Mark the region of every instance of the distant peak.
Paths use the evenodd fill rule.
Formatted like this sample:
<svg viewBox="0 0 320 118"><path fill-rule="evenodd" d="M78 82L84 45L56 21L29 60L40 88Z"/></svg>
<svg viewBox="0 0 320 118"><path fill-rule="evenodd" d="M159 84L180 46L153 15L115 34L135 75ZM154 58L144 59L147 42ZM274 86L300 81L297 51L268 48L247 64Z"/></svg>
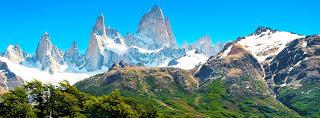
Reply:
<svg viewBox="0 0 320 118"><path fill-rule="evenodd" d="M16 49L20 50L21 48L19 44L14 44L16 45L11 44L9 45L8 45L7 49Z"/></svg>
<svg viewBox="0 0 320 118"><path fill-rule="evenodd" d="M75 41L73 41L71 47L73 48L77 48L78 46L77 47L77 42Z"/></svg>
<svg viewBox="0 0 320 118"><path fill-rule="evenodd" d="M207 43L211 44L212 43L211 38L209 35L206 35L202 37L197 41L200 43Z"/></svg>
<svg viewBox="0 0 320 118"><path fill-rule="evenodd" d="M69 55L73 55L77 54L77 56L79 52L78 51L78 46L76 42L77 41L73 41L70 48L69 49L67 53L71 54Z"/></svg>

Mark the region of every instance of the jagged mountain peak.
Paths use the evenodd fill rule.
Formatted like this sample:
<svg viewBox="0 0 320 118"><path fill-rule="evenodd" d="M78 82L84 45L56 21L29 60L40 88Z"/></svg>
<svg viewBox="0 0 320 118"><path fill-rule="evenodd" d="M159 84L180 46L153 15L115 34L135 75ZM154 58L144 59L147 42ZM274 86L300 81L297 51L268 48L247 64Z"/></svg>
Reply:
<svg viewBox="0 0 320 118"><path fill-rule="evenodd" d="M22 50L19 44L15 44L15 45L10 44L7 48L8 51L10 49L19 51Z"/></svg>
<svg viewBox="0 0 320 118"><path fill-rule="evenodd" d="M77 42L75 41L73 41L70 48L68 49L68 53L72 55L77 54L79 53L78 48Z"/></svg>
<svg viewBox="0 0 320 118"><path fill-rule="evenodd" d="M250 35L237 40L237 44L239 44L243 46L248 50L257 58L260 63L264 63L269 61L283 49L286 45L288 43L294 40L295 39L304 37L304 36L289 32L274 30L270 28L266 27L258 27L254 33Z"/></svg>
<svg viewBox="0 0 320 118"><path fill-rule="evenodd" d="M163 13L161 7L158 5L154 5L148 12L147 14L153 14L157 16L163 16Z"/></svg>
<svg viewBox="0 0 320 118"><path fill-rule="evenodd" d="M15 44L17 45L9 45L7 48L5 54L4 52L4 56L10 60L11 61L16 63L20 63L24 61L25 59L25 55L19 44Z"/></svg>
<svg viewBox="0 0 320 118"><path fill-rule="evenodd" d="M44 32L41 37L36 50L36 57L39 58L44 58L46 56L51 54L52 46L52 44L50 36L48 32Z"/></svg>
<svg viewBox="0 0 320 118"><path fill-rule="evenodd" d="M176 42L170 23L169 19L165 19L165 18L161 9L159 6L155 5L154 7L141 17L138 28L137 33L138 34L144 38L140 38L140 39L142 42L153 46L145 46L143 47L148 47L148 49L158 49L164 47L176 47Z"/></svg>
<svg viewBox="0 0 320 118"><path fill-rule="evenodd" d="M92 33L95 33L99 35L103 35L106 34L106 30L104 21L104 17L103 14L102 14L98 16L95 24L92 30Z"/></svg>
<svg viewBox="0 0 320 118"><path fill-rule="evenodd" d="M35 63L37 63L41 64L41 68L42 70L46 70L48 69L51 74L52 74L59 70L60 66L64 64L63 58L63 54L61 50L56 46L55 46L52 44L50 36L48 32L44 32L40 39L40 40L36 49L36 54L35 52L34 59Z"/></svg>
<svg viewBox="0 0 320 118"><path fill-rule="evenodd" d="M201 37L197 42L201 44L205 44L212 45L212 41L210 36L208 35L204 35L206 36Z"/></svg>
<svg viewBox="0 0 320 118"><path fill-rule="evenodd" d="M48 32L44 32L42 35L41 39L44 40L42 39L50 40L50 36Z"/></svg>
<svg viewBox="0 0 320 118"><path fill-rule="evenodd" d="M268 27L261 26L257 28L253 34L255 35L259 35L265 32L274 32L278 30L274 30L269 27Z"/></svg>
<svg viewBox="0 0 320 118"><path fill-rule="evenodd" d="M145 29L146 30L149 30L145 27L149 26L155 28L163 26L165 23L165 21L163 13L160 7L161 6L156 5L152 8L149 11L143 15L140 21L138 29L138 31L136 32L141 33L146 33ZM167 28L163 27L164 30L167 30L165 29ZM152 22L157 22L155 23ZM151 38L153 38L152 36ZM155 25L152 25L153 24Z"/></svg>

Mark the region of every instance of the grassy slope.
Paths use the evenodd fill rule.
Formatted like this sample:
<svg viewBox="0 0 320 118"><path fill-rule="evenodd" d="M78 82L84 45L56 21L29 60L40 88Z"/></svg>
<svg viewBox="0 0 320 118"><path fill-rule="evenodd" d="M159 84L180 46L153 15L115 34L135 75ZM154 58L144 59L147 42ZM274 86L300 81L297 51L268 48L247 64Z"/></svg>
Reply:
<svg viewBox="0 0 320 118"><path fill-rule="evenodd" d="M285 88L280 91L278 96L277 97L279 100L291 109L295 110L295 111L304 116L309 117L320 117L320 97L319 99L320 93L320 82L308 85L303 85L305 86L298 88L300 89L295 89L288 87Z"/></svg>
<svg viewBox="0 0 320 118"><path fill-rule="evenodd" d="M292 111L270 96L263 96L241 95L247 97L238 97L238 95L230 95L227 90L228 85L221 80L215 80L203 86L199 90L189 93L181 89L179 86L175 85L170 86L173 91L171 92L166 92L154 91L158 86L154 81L155 78L147 78L143 83L141 78L133 80L141 80L139 81L134 81L142 85L138 85L138 89L133 91L120 88L124 96L132 97L136 100L141 102L150 101L157 102L161 107L159 108L162 115L169 116L179 116L183 117L187 116L194 117L250 117L254 116L259 117L299 117L299 115ZM112 90L117 89L111 84L105 84L97 86L87 86L89 81L82 81L76 85L79 89L85 92L95 95L99 95L110 94ZM148 92L145 91L143 86L148 86ZM263 85L257 81L256 85ZM102 81L100 78L96 81Z"/></svg>

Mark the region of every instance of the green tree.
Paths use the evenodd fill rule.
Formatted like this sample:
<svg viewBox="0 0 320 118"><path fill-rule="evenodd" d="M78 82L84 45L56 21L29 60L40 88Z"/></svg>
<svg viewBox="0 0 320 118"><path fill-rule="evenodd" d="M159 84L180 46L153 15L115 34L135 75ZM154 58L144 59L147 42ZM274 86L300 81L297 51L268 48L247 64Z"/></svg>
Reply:
<svg viewBox="0 0 320 118"><path fill-rule="evenodd" d="M69 83L62 82L58 88L51 91L51 95L52 99L51 98L52 104L52 111L51 115L54 117L80 117L84 115L82 112L84 112L83 111L82 107L80 107L82 103L78 98L82 97L81 96L81 93L74 87L70 85L69 84Z"/></svg>
<svg viewBox="0 0 320 118"><path fill-rule="evenodd" d="M19 87L5 94L0 96L0 117L42 117L90 117L94 118L98 117L128 117L132 118L143 117L157 117L157 110L155 104L143 103L137 103L135 99L122 97L119 91L114 91L111 95L107 96L102 96L98 97L89 95L78 90L78 89L66 82L62 82L59 86L45 85L38 81L32 81L21 87Z"/></svg>
<svg viewBox="0 0 320 118"><path fill-rule="evenodd" d="M50 103L50 98L51 90L55 89L50 85L43 85L41 82L37 81L33 81L31 82L30 82L25 85L24 86L25 89L29 91L29 95L31 96L31 101L33 104L34 110L35 110L38 117L43 117L48 116L51 108L52 107Z"/></svg>
<svg viewBox="0 0 320 118"><path fill-rule="evenodd" d="M105 116L112 117L133 117L131 118L139 117L137 110L133 108L137 108L135 106L131 106L125 102L124 97L120 96L120 92L119 91L115 91L109 96L102 96L98 98L92 103L88 104L89 105L90 105L88 113L89 118L90 117L107 117Z"/></svg>
<svg viewBox="0 0 320 118"><path fill-rule="evenodd" d="M3 95L1 95L0 104L0 117L15 118L32 118L36 116L35 113L35 112L32 108L31 104L29 104L27 91L23 88L21 87L19 87Z"/></svg>

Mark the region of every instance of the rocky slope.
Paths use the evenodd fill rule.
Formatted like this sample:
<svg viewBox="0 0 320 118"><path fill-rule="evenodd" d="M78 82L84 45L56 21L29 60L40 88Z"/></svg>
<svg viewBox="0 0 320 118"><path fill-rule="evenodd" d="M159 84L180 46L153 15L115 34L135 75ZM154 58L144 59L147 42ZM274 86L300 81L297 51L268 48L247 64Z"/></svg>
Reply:
<svg viewBox="0 0 320 118"><path fill-rule="evenodd" d="M9 69L7 63L0 61L0 93L2 93L9 90L22 85L24 84L24 82L21 77L18 76Z"/></svg>
<svg viewBox="0 0 320 118"><path fill-rule="evenodd" d="M83 81L79 82L75 85L81 90L89 92L97 95L101 95L106 94L116 89L120 89L120 90L133 92L142 95L154 96L158 96L158 93L165 93L171 95L173 95L178 92L191 92L195 91L198 87L198 81L190 73L186 71L181 69L169 68L150 68L129 66L121 62L120 64L113 65L112 69L107 72L89 78Z"/></svg>
<svg viewBox="0 0 320 118"><path fill-rule="evenodd" d="M250 51L255 58L263 65L265 64L263 63L268 63L280 52L285 48L287 44L295 39L304 37L304 36L297 34L289 32L274 30L270 28L264 27L258 27L255 32L248 36L240 38L235 42L245 47L248 51Z"/></svg>
<svg viewBox="0 0 320 118"><path fill-rule="evenodd" d="M190 72L175 68L156 68L134 67L121 63L113 66L113 68L109 71L86 79L75 84L76 87L85 92L96 95L102 95L111 93L111 91L117 89L121 90L124 95L134 97L141 97L147 99L151 99L168 108L164 112L178 115L185 114L195 117L223 116L226 117L246 117L254 115L261 117L280 117L289 116L294 117L299 115L282 105L280 102L273 98L267 84L263 82L262 74L263 76L262 67L257 66L258 62L253 56L246 52L236 51L241 49L241 47L235 47L232 54L229 55L227 60L221 61L221 63L233 62L228 69L244 69L244 72L231 72L221 75L222 77L214 79L199 80L193 76ZM204 65L196 75L199 78L204 77L202 71L211 72L207 70L204 70ZM248 71L247 76L238 74L240 73L244 73ZM215 69L216 70L223 68L217 65ZM216 85L211 85L216 81L220 82ZM214 59L208 61L214 63Z"/></svg>
<svg viewBox="0 0 320 118"><path fill-rule="evenodd" d="M204 64L195 75L199 80L202 86L206 86L214 81L220 81L223 86L225 86L227 96L224 96L223 103L227 109L233 109L237 111L244 111L249 113L252 111L245 111L243 106L249 105L250 109L254 109L259 114L264 112L266 116L257 116L262 117L274 117L278 115L282 116L287 111L296 114L284 106L272 96L272 92L269 88L267 84L264 80L264 72L257 59L241 45L235 44L230 44L225 47L229 49L228 54L221 53L218 55L210 58L207 63ZM274 111L274 113L268 115L268 111ZM227 103L231 101L231 104Z"/></svg>
<svg viewBox="0 0 320 118"><path fill-rule="evenodd" d="M241 38L234 42L227 44L224 50L216 56L210 58L207 63L202 66L195 76L200 79L201 84L210 82L220 78L224 85L226 85L227 91L231 93L237 98L241 98L241 96L246 96L246 98L252 98L256 99L256 97L263 96L273 101L279 100L280 102L301 115L311 117L315 117L319 115L318 100L319 94L316 92L319 88L319 68L318 70L319 63L318 54L320 35L303 36L292 33L275 30L268 28L260 27L251 35ZM242 80L240 78L248 78Z"/></svg>
<svg viewBox="0 0 320 118"><path fill-rule="evenodd" d="M320 79L320 55L320 35L312 35L305 38L296 39L288 44L269 64L265 66L266 75L265 79L266 79L270 87L274 90L275 94L279 100L289 107L293 109L302 115L305 115L313 117L320 115L320 107L319 100L320 94L316 91L319 91Z"/></svg>

